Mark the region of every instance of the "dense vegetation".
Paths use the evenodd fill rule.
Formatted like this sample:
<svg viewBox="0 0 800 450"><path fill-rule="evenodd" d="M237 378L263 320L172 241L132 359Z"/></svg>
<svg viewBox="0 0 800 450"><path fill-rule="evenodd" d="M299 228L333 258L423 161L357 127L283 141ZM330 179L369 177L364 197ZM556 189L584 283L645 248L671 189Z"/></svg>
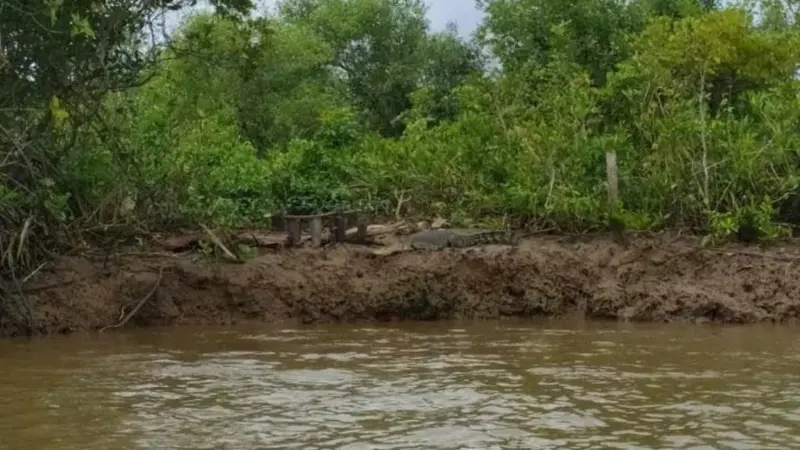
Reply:
<svg viewBox="0 0 800 450"><path fill-rule="evenodd" d="M165 12L185 10L193 0L8 0L0 5L0 151L3 157L0 202L2 273L16 281L36 267L43 256L114 231L133 232L203 224L226 227L263 224L269 214L357 207L384 214L443 216L457 223L511 220L536 221L565 229L584 229L608 223L604 154L613 149L619 158L621 198L615 213L630 229L688 226L723 238L746 226L767 237L782 233L781 223L799 223L800 103L797 74L800 52L797 4L776 0L721 5L712 0L484 0L485 20L472 41L463 40L455 30L431 31L421 0L283 0L275 13L252 15L248 0L216 0L213 12L194 15L166 39L160 32Z"/></svg>

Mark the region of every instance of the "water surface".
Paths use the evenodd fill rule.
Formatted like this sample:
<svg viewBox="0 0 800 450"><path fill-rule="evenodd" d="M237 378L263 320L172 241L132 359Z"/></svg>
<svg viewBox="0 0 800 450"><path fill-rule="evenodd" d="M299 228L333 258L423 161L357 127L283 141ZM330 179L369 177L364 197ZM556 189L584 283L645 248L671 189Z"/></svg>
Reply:
<svg viewBox="0 0 800 450"><path fill-rule="evenodd" d="M800 329L788 327L730 327L658 325L607 325L582 323L501 321L478 323L415 323L387 326L321 326L297 328L232 328L117 331L96 335L0 341L0 448L25 450L152 449L610 449L800 449Z"/></svg>

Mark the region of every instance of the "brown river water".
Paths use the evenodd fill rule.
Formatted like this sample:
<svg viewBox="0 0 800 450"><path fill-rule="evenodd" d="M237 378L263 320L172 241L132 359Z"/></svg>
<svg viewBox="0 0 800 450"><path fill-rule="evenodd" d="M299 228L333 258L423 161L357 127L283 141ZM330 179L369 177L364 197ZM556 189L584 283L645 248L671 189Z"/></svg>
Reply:
<svg viewBox="0 0 800 450"><path fill-rule="evenodd" d="M438 322L390 325L234 328L110 331L103 334L0 341L0 448L21 450L154 449L756 449L800 449L800 327L730 327L502 321L475 323Z"/></svg>

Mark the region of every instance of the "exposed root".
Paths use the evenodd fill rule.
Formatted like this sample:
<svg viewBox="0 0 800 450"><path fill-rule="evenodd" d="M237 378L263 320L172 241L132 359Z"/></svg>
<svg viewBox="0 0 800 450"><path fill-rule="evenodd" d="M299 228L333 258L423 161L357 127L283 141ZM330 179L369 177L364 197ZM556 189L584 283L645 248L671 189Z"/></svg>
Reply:
<svg viewBox="0 0 800 450"><path fill-rule="evenodd" d="M152 289L138 302L134 308L117 323L112 325L108 325L100 329L99 332L101 333L110 328L119 328L125 325L140 309L155 293L160 285L163 275L163 268L159 270L158 277ZM124 308L123 310L122 310L124 315Z"/></svg>

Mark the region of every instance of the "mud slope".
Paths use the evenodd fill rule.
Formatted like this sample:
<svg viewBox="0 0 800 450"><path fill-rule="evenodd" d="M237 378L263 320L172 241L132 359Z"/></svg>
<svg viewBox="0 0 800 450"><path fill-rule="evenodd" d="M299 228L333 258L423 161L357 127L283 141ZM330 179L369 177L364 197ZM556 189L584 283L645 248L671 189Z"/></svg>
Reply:
<svg viewBox="0 0 800 450"><path fill-rule="evenodd" d="M698 251L696 242L669 238L637 239L625 250L603 236L572 243L562 238L547 237L526 240L518 247L492 246L479 249L400 253L390 256L375 256L369 248L344 245L330 248L274 251L241 265L220 263L212 266L197 257L121 257L118 265L110 271L87 259L64 258L25 287L27 303L33 312L30 319L38 333L53 333L98 329L121 321L157 283L156 291L127 322L125 327L182 324L230 324L239 322L299 319L306 322L397 320L401 319L486 318L501 316L566 315L577 314L592 318L644 321L706 321L724 323L783 322L795 319L800 313L800 245L793 243L767 249L737 246ZM0 319L0 334L8 336L19 332L6 317Z"/></svg>

